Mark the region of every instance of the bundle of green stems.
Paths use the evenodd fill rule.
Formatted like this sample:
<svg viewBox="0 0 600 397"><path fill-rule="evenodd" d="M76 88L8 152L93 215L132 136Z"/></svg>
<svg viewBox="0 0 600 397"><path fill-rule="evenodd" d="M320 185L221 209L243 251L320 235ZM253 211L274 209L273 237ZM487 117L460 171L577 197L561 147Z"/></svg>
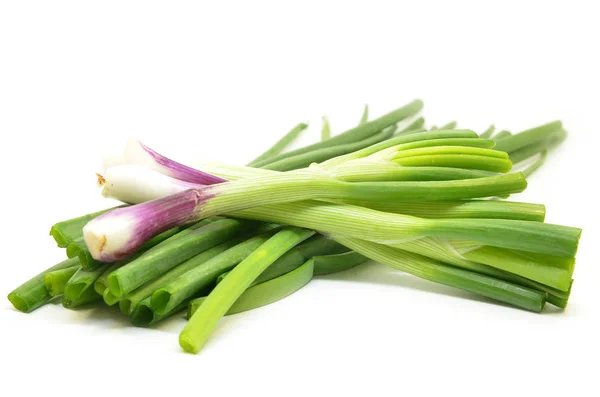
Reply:
<svg viewBox="0 0 600 397"><path fill-rule="evenodd" d="M332 137L328 118L323 118L322 141L287 153L283 151L308 125L300 123L268 150L246 166L198 165L198 170L230 182L216 184L200 215L148 237L131 255L107 261L88 246L83 227L116 212L131 209L128 204L57 223L49 231L59 247L65 248L68 259L42 272L10 293L8 297L16 309L28 313L57 298L68 309L97 301L116 307L137 326L149 326L187 309L189 321L180 335L179 344L188 352L199 352L221 317L273 303L297 291L316 276L343 271L372 260L429 280L458 288L534 312L541 312L546 302L565 309L569 298L580 229L544 224L544 205L510 202L499 198L525 189L525 178L543 163L547 152L567 136L561 122L556 121L514 134L504 130L495 134L493 126L478 136L469 130L457 130L455 121L425 132L423 118L417 116L423 104L418 100L370 122L367 106L357 127ZM513 165L533 161L520 173L508 173ZM147 200L129 200L133 205Z"/></svg>

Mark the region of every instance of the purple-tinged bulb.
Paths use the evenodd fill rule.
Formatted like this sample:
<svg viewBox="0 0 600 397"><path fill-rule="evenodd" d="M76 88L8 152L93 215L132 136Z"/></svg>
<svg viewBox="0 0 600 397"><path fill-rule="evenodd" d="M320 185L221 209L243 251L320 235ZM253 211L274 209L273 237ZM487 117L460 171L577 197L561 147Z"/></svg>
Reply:
<svg viewBox="0 0 600 397"><path fill-rule="evenodd" d="M216 176L187 166L170 159L158 153L145 145L135 138L129 138L124 155L125 161L129 164L137 164L154 170L171 177L194 184L209 185L226 182L226 180Z"/></svg>
<svg viewBox="0 0 600 397"><path fill-rule="evenodd" d="M114 262L131 256L148 240L156 235L173 227L194 221L198 218L200 204L212 196L204 189L191 189L170 196L128 207L115 209L99 216L85 225L83 229L84 240L93 258L102 262Z"/></svg>

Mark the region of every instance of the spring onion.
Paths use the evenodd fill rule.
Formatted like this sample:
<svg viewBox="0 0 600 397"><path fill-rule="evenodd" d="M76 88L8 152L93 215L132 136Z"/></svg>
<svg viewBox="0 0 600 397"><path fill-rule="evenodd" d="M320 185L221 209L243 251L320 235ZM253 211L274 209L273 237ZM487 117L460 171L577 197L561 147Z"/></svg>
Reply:
<svg viewBox="0 0 600 397"><path fill-rule="evenodd" d="M312 201L306 201L258 207L230 214L236 217L260 220L309 228L329 234L336 234L363 239L382 244L391 244L421 237L434 237L476 241L481 244L566 257L574 257L582 229L536 222L502 219L428 219L388 213L372 210L362 207Z"/></svg>
<svg viewBox="0 0 600 397"><path fill-rule="evenodd" d="M164 286L181 275L212 258L213 258L230 248L240 241L236 239L232 239L218 245L205 251L182 263L173 268L164 274L148 282L142 286L129 293L120 299L119 306L122 313L129 316L143 300L150 297L153 292ZM151 304L148 301L148 306Z"/></svg>
<svg viewBox="0 0 600 397"><path fill-rule="evenodd" d="M313 165L311 169L323 170L339 178L338 171L341 167L346 170L343 175L351 181L353 177L360 181L363 174L361 168L374 162L380 164L385 163L385 168L395 164L396 169L403 168L393 162L395 155L402 150L436 146L468 146L484 148L491 148L495 145L492 140L474 139L478 137L473 131L465 130L448 130L442 131L416 133L407 135L396 136L348 154L329 159L317 165ZM199 168L206 172L213 173L229 180L234 180L257 176L276 175L276 171L220 164L198 164ZM406 167L413 171L417 167ZM351 168L351 173L346 169ZM380 177L373 180L381 180ZM478 177L483 175L469 176ZM133 201L137 203L142 201Z"/></svg>
<svg viewBox="0 0 600 397"><path fill-rule="evenodd" d="M199 189L190 189L177 194L133 206L112 211L90 221L83 229L86 243L93 257L100 261L114 261L135 253L146 240L172 227L206 217L228 213L260 205L318 198L384 201L448 200L483 197L521 192L527 185L524 176L518 173L464 180L420 182L362 182L350 183L337 180L325 175L308 172L306 173L288 173L261 178L259 183L251 179L246 179L224 183Z"/></svg>
<svg viewBox="0 0 600 397"><path fill-rule="evenodd" d="M518 149L510 153L510 157L512 162L517 163L523 161L533 156L538 153L544 152L552 148L556 145L563 141L566 137L566 132L564 129L560 129L551 134L547 137L539 141L524 147Z"/></svg>
<svg viewBox="0 0 600 397"><path fill-rule="evenodd" d="M304 286L312 279L314 266L314 259L309 259L305 263L293 270L280 276L255 285L245 290L225 314L228 315L250 310L270 304L282 299L292 294ZM193 300L189 303L188 312L188 318L190 318L204 302L207 297L201 297Z"/></svg>
<svg viewBox="0 0 600 397"><path fill-rule="evenodd" d="M566 294L562 296L558 296L550 294L548 296L548 302L562 309L565 309L568 303L573 283L574 280L571 280L571 284Z"/></svg>
<svg viewBox="0 0 600 397"><path fill-rule="evenodd" d="M121 297L141 286L145 283L159 276L180 263L241 233L253 227L252 223L228 219L221 219L198 228L185 230L155 246L108 276L108 287L115 296Z"/></svg>
<svg viewBox="0 0 600 397"><path fill-rule="evenodd" d="M309 126L304 123L300 123L285 135L277 142L270 148L247 165L252 166L263 161L268 160L282 152L286 147L290 144Z"/></svg>
<svg viewBox="0 0 600 397"><path fill-rule="evenodd" d="M70 309L75 309L83 305L100 300L101 300L102 296L98 295L93 288L87 288L74 300L65 300L64 294L62 303L63 307Z"/></svg>
<svg viewBox="0 0 600 397"><path fill-rule="evenodd" d="M318 163L336 156L347 154L379 142L389 139L395 131L395 126L384 129L380 132L375 134L368 138L357 142L352 142L324 148L306 153L302 153L292 156L288 156L282 159L271 162L262 166L262 169L280 171L287 171L296 169L306 167L313 163Z"/></svg>
<svg viewBox="0 0 600 397"><path fill-rule="evenodd" d="M355 142L365 139L381 131L387 127L391 126L406 118L414 115L420 111L423 106L423 102L419 100L415 100L405 106L364 124L337 135L331 139L310 145L304 147L269 159L268 163L281 160L293 156L304 153L310 152L328 147ZM260 162L253 165L256 167L262 167L268 162Z"/></svg>
<svg viewBox="0 0 600 397"><path fill-rule="evenodd" d="M80 269L75 273L67 283L64 289L63 300L63 306L68 308L75 307L88 301L87 299L95 296L99 297L94 288L94 283L106 270L110 266L107 264L102 264L100 265L88 270Z"/></svg>
<svg viewBox="0 0 600 397"><path fill-rule="evenodd" d="M425 124L425 120L423 117L419 117L410 123L410 124L396 132L396 135L409 134L415 133L418 132L422 132L424 124Z"/></svg>
<svg viewBox="0 0 600 397"><path fill-rule="evenodd" d="M270 234L262 234L264 235L255 236L232 247L220 254L195 266L191 266L191 270L181 275L154 292L151 299L152 306L157 313L162 314L170 311L202 289L208 286L216 280L218 276L224 272L228 271L238 264L270 238ZM193 257L190 261L194 261Z"/></svg>
<svg viewBox="0 0 600 397"><path fill-rule="evenodd" d="M390 245L403 250L425 256L442 262L490 276L506 281L515 283L542 291L558 296L564 296L565 286L569 284L573 272L573 260L542 255L526 253L510 250L487 247L474 242L428 238L421 239ZM546 262L555 266L546 266ZM559 271L556 267L562 267Z"/></svg>
<svg viewBox="0 0 600 397"><path fill-rule="evenodd" d="M228 274L214 289L190 319L180 334L179 341L182 348L188 352L197 353L205 343L216 324L225 314L240 296L263 271L276 260L297 244L311 236L314 232L309 230L292 227L288 227L280 231L255 250Z"/></svg>
<svg viewBox="0 0 600 397"><path fill-rule="evenodd" d="M40 307L50 301L52 297L46 288L44 279L46 274L56 271L73 267L78 268L79 264L77 258L72 258L61 262L45 270L24 283L8 294L8 299L16 309L22 312L29 313ZM59 234L62 236L66 236L66 234Z"/></svg>
<svg viewBox="0 0 600 397"><path fill-rule="evenodd" d="M502 139L503 139L512 135L509 131L505 130L501 130L503 131L500 131L493 136L493 140L497 142Z"/></svg>
<svg viewBox="0 0 600 397"><path fill-rule="evenodd" d="M416 157L418 157L418 155L423 153L423 149L405 148L407 152L411 152L411 149L414 154L416 150ZM447 153L448 150L450 150L446 148L442 148L441 151L443 153ZM402 151L400 151L400 157L402 157ZM265 179L263 178L262 178L261 181ZM489 155L491 156L489 157L495 157L493 156ZM527 226L525 225L520 225L523 226ZM369 154L371 153L366 153Z"/></svg>
<svg viewBox="0 0 600 397"><path fill-rule="evenodd" d="M105 296L105 291L108 287L108 277L114 272L121 267L138 258L149 249L162 242L174 236L190 227L190 230L184 233L179 234L179 236L184 236L188 234L193 230L213 222L213 219L207 219L194 225L186 227L176 227L162 233L147 241L133 257L113 263L98 277L94 283L94 288L97 293L102 296ZM107 295L111 301L114 294L111 295ZM82 265L82 268L86 269L87 268ZM94 262L99 264L99 262L95 261Z"/></svg>
<svg viewBox="0 0 600 397"><path fill-rule="evenodd" d="M545 151L541 152L537 160L535 161L522 171L523 174L527 177L528 177L540 167L542 166L546 159L547 155L547 151L543 150Z"/></svg>
<svg viewBox="0 0 600 397"><path fill-rule="evenodd" d="M322 235L316 235L307 240L292 249L299 252L307 260L315 256L322 255L330 255L342 253L349 251L346 247L327 237Z"/></svg>
<svg viewBox="0 0 600 397"><path fill-rule="evenodd" d="M449 218L477 218L508 219L543 222L546 214L546 209L544 205L496 200L447 201L435 202L397 202L383 203L367 201L359 201L343 200L344 203L365 207L384 212L409 215L417 217L438 219Z"/></svg>
<svg viewBox="0 0 600 397"><path fill-rule="evenodd" d="M311 258L315 259L315 269L318 274L323 274L321 268L325 269L329 266L328 261L341 261L348 259L347 266L353 266L354 257L349 256L345 257L333 258L339 254L347 253L348 249L342 245L331 239L321 235L316 235L307 241L291 249L279 258L257 277L251 285L259 284L288 273L299 267ZM216 280L218 284L229 272L220 275ZM316 266L317 257L320 266Z"/></svg>
<svg viewBox="0 0 600 397"><path fill-rule="evenodd" d="M108 276L113 272L125 264L125 262L116 262L107 267L105 271L98 277L94 283L94 289L98 294L103 296L106 289L108 289Z"/></svg>
<svg viewBox="0 0 600 397"><path fill-rule="evenodd" d="M78 270L80 266L74 266L49 272L44 275L44 283L48 292L50 296L55 297L63 294L66 285L69 280Z"/></svg>
<svg viewBox="0 0 600 397"><path fill-rule="evenodd" d="M50 233L66 252L72 267L59 263L8 295L16 309L30 311L62 293L63 305L72 309L97 299L119 307L135 325L149 326L188 307L192 314L179 339L184 350L197 353L222 315L251 309L280 299L304 286L314 275L343 271L371 259L422 278L458 288L535 312L541 311L546 301L563 309L569 302L580 229L544 223L545 206L486 199L504 197L526 188L526 176L542 164L548 151L567 136L561 122L553 122L512 135L504 130L493 136L493 125L479 136L471 130L457 130L455 121L424 133L424 118L416 116L423 104L419 100L370 122L366 105L358 126L332 138L328 119L323 118L322 142L282 154L284 148L307 126L301 124L246 167L221 164L202 164L195 169L170 159L132 138L123 153L105 162L104 176L97 175L103 195L131 204L55 224ZM512 165L536 157L531 165Z"/></svg>
<svg viewBox="0 0 600 397"><path fill-rule="evenodd" d="M105 289L102 295L104 301L108 306L112 306L118 303L120 299L120 298L116 296L107 288L108 289Z"/></svg>
<svg viewBox="0 0 600 397"><path fill-rule="evenodd" d="M572 276L575 262L573 258L560 258L547 255L510 250L504 250L494 247L485 246L480 248L468 251L462 254L466 259L485 264L513 273L515 273L527 278L560 290L567 291L570 286Z"/></svg>
<svg viewBox="0 0 600 397"><path fill-rule="evenodd" d="M134 326L143 327L151 326L171 316L176 313L186 310L191 299L186 300L173 310L172 311L160 314L155 311L150 302L150 297L148 297L140 302L140 303L136 308L131 315L131 321Z"/></svg>
<svg viewBox="0 0 600 397"><path fill-rule="evenodd" d="M340 272L352 268L368 261L368 258L358 253L351 251L345 253L315 256L312 258L314 262L314 275L323 275Z"/></svg>
<svg viewBox="0 0 600 397"><path fill-rule="evenodd" d="M495 130L495 126L494 125L490 125L484 132L480 134L480 137L483 139L488 139L491 137Z"/></svg>
<svg viewBox="0 0 600 397"><path fill-rule="evenodd" d="M452 121L445 124L443 125L438 129L443 130L451 130L456 128L457 124L457 122L456 121Z"/></svg>
<svg viewBox="0 0 600 397"><path fill-rule="evenodd" d="M413 157L414 156L424 155L428 155L427 150L429 150L426 145L425 147L418 148L420 147L414 148L405 148L405 150L395 155L395 157L397 157L401 158L406 155L407 152L409 158L412 152ZM443 147L440 149L436 149L441 151L441 153L451 153L449 148L443 148ZM496 154L495 158L500 158ZM467 149L467 151L474 150L472 149ZM489 157L494 157L494 156L490 155ZM514 244L514 241L513 243L510 244ZM569 254L564 254L567 255Z"/></svg>
<svg viewBox="0 0 600 397"><path fill-rule="evenodd" d="M425 279L458 288L504 302L532 311L540 312L546 300L546 294L535 290L506 282L474 272L445 265L429 258L407 252L387 246L355 239L340 237L335 239L353 250L373 260Z"/></svg>
<svg viewBox="0 0 600 397"><path fill-rule="evenodd" d="M559 121L555 121L533 128L521 132L498 140L497 141L496 149L509 153L517 149L528 145L537 141L541 138L545 138L549 134L562 129L562 123Z"/></svg>

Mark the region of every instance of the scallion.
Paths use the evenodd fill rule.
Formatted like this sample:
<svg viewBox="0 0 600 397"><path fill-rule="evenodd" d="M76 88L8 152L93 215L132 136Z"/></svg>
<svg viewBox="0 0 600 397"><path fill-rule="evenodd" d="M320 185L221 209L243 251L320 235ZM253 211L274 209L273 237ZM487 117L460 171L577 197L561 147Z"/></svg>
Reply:
<svg viewBox="0 0 600 397"><path fill-rule="evenodd" d="M137 258L131 261L108 276L108 287L115 296L122 297L151 280L159 276L180 263L239 234L252 228L254 224L230 219L222 219L192 230L188 229L166 240L145 252Z"/></svg>
<svg viewBox="0 0 600 397"><path fill-rule="evenodd" d="M281 160L285 158L300 154L314 151L318 149L359 141L367 138L376 133L381 131L387 127L394 125L400 121L417 113L422 109L423 103L419 100L415 100L405 106L364 124L349 130L325 141L306 146L302 148L269 159L268 163ZM262 167L268 162L260 162L253 165L256 167Z"/></svg>
<svg viewBox="0 0 600 397"><path fill-rule="evenodd" d="M253 237L234 246L209 260L192 267L189 271L181 275L157 290L152 295L151 302L155 311L160 314L166 313L171 311L185 300L189 298L202 289L210 285L221 274L232 269L254 251L270 238L270 234L265 234ZM192 257L191 261L195 261Z"/></svg>
<svg viewBox="0 0 600 397"><path fill-rule="evenodd" d="M313 231L293 227L289 227L280 231L265 242L234 268L222 282L218 284L190 319L180 334L179 339L180 345L185 351L197 353L205 343L217 322L230 308L240 296L265 269L291 248L312 235Z"/></svg>
<svg viewBox="0 0 600 397"><path fill-rule="evenodd" d="M244 291L226 313L226 315L234 314L264 306L273 303L286 297L295 292L304 286L313 278L314 259L309 259L305 263L293 270L280 276L250 287ZM188 312L189 319L205 301L208 297L201 297L193 300L189 303Z"/></svg>
<svg viewBox="0 0 600 397"><path fill-rule="evenodd" d="M267 161L275 156L279 154L301 134L308 126L308 125L304 123L300 123L291 130L278 141L274 145L251 162L247 165L252 166L263 161Z"/></svg>
<svg viewBox="0 0 600 397"><path fill-rule="evenodd" d="M79 262L77 258L72 258L61 262L45 270L24 283L8 294L8 299L17 310L27 313L29 313L50 301L52 297L46 288L44 279L46 274L60 270L70 268L79 268Z"/></svg>
<svg viewBox="0 0 600 397"><path fill-rule="evenodd" d="M72 266L64 269L56 270L49 272L44 275L44 283L48 292L50 296L55 297L63 294L66 285L70 278L76 273L80 266Z"/></svg>
<svg viewBox="0 0 600 397"><path fill-rule="evenodd" d="M120 299L119 306L122 313L130 316L139 303L151 296L153 292L164 286L181 275L201 264L225 251L238 243L238 239L231 239L205 251L186 261L178 265L162 275L148 282L142 286L129 293Z"/></svg>

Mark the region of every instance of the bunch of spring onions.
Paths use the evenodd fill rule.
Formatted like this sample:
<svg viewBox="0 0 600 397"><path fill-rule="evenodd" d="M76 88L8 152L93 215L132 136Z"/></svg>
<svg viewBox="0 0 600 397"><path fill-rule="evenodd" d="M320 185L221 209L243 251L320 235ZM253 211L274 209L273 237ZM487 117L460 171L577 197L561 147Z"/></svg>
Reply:
<svg viewBox="0 0 600 397"><path fill-rule="evenodd" d="M500 200L527 188L526 177L543 163L547 152L567 136L560 122L554 122L514 134L489 128L484 133L455 129L456 123L424 130L424 118L416 118L423 104L418 100L369 122L366 108L357 127L331 138L328 119L324 118L321 142L282 154L284 148L307 127L300 123L266 152L246 166L199 164L192 168L167 158L133 138L128 141L122 156L111 158L99 180L104 195L122 201L124 205L55 224L50 232L59 246L66 249L68 259L42 272L9 294L9 299L18 310L30 312L60 295L64 306L71 309L99 299L130 317L134 325L147 326L187 309L189 320L178 340L185 351L198 353L221 317L272 303L298 290L317 275L342 271L372 259L421 278L462 289L538 313L547 302L564 309L569 298L580 229L544 223L545 206ZM514 163L520 168L528 160L523 172L512 172Z"/></svg>

